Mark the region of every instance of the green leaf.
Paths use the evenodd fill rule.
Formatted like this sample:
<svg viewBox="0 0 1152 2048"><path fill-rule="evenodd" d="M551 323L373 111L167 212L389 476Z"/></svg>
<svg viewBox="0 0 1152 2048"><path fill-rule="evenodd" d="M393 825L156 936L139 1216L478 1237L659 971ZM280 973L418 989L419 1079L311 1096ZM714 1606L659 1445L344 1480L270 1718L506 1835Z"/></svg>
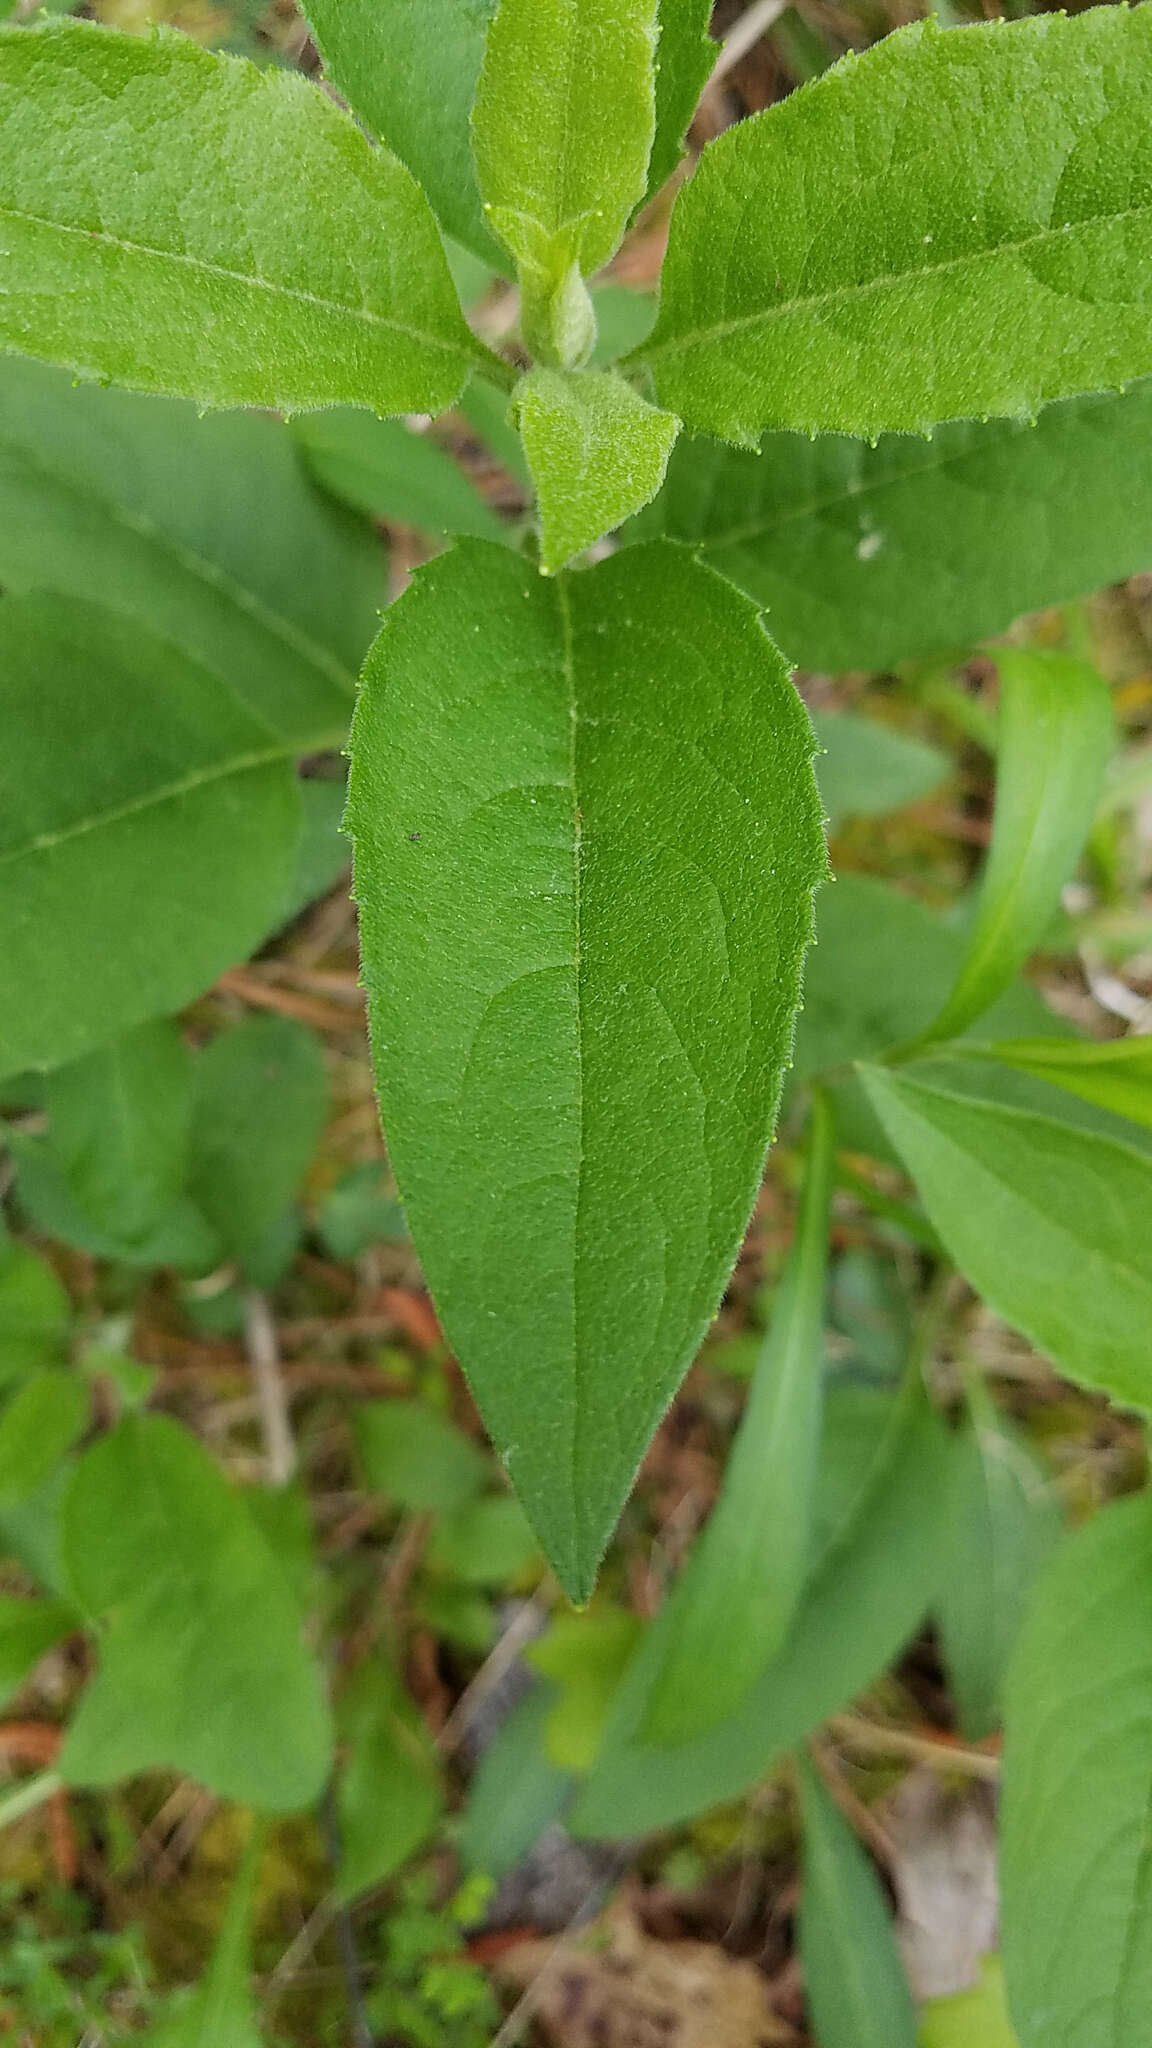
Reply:
<svg viewBox="0 0 1152 2048"><path fill-rule="evenodd" d="M968 1048L973 1056L998 1062L1055 1085L1110 1112L1152 1129L1152 1035L1100 1042L1072 1042L1022 1039L975 1045Z"/></svg>
<svg viewBox="0 0 1152 2048"><path fill-rule="evenodd" d="M65 1602L51 1599L30 1599L0 1596L0 1708L4 1707L25 1684L44 1655L74 1631L77 1625L75 1614Z"/></svg>
<svg viewBox="0 0 1152 2048"><path fill-rule="evenodd" d="M643 1744L639 1736L650 1684L662 1658L662 1618L658 1617L625 1676L598 1764L575 1808L571 1826L582 1835L620 1839L667 1827L742 1794L781 1757L874 1680L915 1630L937 1589L944 1566L952 1444L914 1389L899 1403L846 1512L841 1511L822 1549L787 1643L761 1674L745 1705L725 1723L675 1750Z"/></svg>
<svg viewBox="0 0 1152 2048"><path fill-rule="evenodd" d="M356 1417L356 1438L369 1485L394 1503L409 1510L451 1512L480 1493L489 1479L488 1462L479 1447L449 1420L419 1400L392 1399L362 1405Z"/></svg>
<svg viewBox="0 0 1152 2048"><path fill-rule="evenodd" d="M674 451L663 491L623 537L641 539L660 533L699 547L704 558L766 607L781 645L803 666L820 670L879 669L909 658L963 652L1027 612L1086 594L1144 569L1152 555L1152 384L1046 406L1035 421L960 422L938 428L929 442L905 435L884 436L877 445L834 435L769 434L751 454L683 435Z"/></svg>
<svg viewBox="0 0 1152 2048"><path fill-rule="evenodd" d="M1001 1857L1005 1967L1010 2008L1021 2048L1148 2048L1152 2040L1152 1891L1146 1820L1152 1795L1152 1503L1146 1494L1106 1508L1066 1544L1040 1587L1008 1678Z"/></svg>
<svg viewBox="0 0 1152 2048"><path fill-rule="evenodd" d="M320 1214L319 1227L325 1246L335 1259L344 1261L358 1259L371 1245L381 1242L405 1242L408 1237L407 1226L387 1162L377 1159L349 1169L326 1195Z"/></svg>
<svg viewBox="0 0 1152 2048"><path fill-rule="evenodd" d="M607 263L643 193L655 128L654 52L656 35L656 0L501 0L490 28L472 118L475 156L487 219L515 257L522 285L524 337L535 354L569 369L585 358L595 337L591 308L580 279Z"/></svg>
<svg viewBox="0 0 1152 2048"><path fill-rule="evenodd" d="M230 1892L227 1906L205 1974L193 1992L174 1994L156 2025L148 2030L141 2048L223 2048L264 2048L251 1980L252 1966L251 1926L255 1889L264 1843L264 1830L258 1825L252 1829Z"/></svg>
<svg viewBox="0 0 1152 2048"><path fill-rule="evenodd" d="M347 792L344 781L306 775L299 778L300 827L297 842L294 869L277 914L276 930L282 929L348 875L351 859L351 847L340 829Z"/></svg>
<svg viewBox="0 0 1152 2048"><path fill-rule="evenodd" d="M90 1387L77 1373L47 1368L21 1385L0 1413L0 1507L5 1509L25 1502L45 1484L87 1426L90 1406Z"/></svg>
<svg viewBox="0 0 1152 2048"><path fill-rule="evenodd" d="M206 405L262 405L291 411L337 403L361 404L380 412L437 411L453 403L483 352L463 322L431 211L408 171L384 150L373 148L352 120L300 75L208 53L189 37L159 28L146 40L73 21L0 32L0 251L4 256L5 294L0 303L0 345L141 390L189 396Z"/></svg>
<svg viewBox="0 0 1152 2048"><path fill-rule="evenodd" d="M387 590L379 547L360 521L331 503L308 480L290 431L270 418L239 414L200 415L192 404L77 384L67 373L12 357L0 357L0 579L11 592L50 590L107 605L171 642L226 681L251 711L305 751L333 742L346 726L364 653L376 630Z"/></svg>
<svg viewBox="0 0 1152 2048"><path fill-rule="evenodd" d="M6 735L0 771L0 1073L70 1061L151 1016L178 1011L259 942L275 919L298 830L298 801L289 747L218 678L134 623L87 604L46 595L0 603L0 722Z"/></svg>
<svg viewBox="0 0 1152 2048"><path fill-rule="evenodd" d="M176 1202L184 1182L192 1090L192 1058L177 1027L158 1020L142 1026L79 1060L62 1065L47 1077L44 1090L51 1148L75 1199L92 1219L127 1243L150 1234Z"/></svg>
<svg viewBox="0 0 1152 2048"><path fill-rule="evenodd" d="M571 1793L574 1777L551 1762L546 1749L546 1728L555 1703L551 1687L537 1686L515 1706L481 1758L471 1785L457 1845L466 1866L498 1879L516 1867L559 1817Z"/></svg>
<svg viewBox="0 0 1152 2048"><path fill-rule="evenodd" d="M1124 1405L1152 1409L1152 1366L1147 1345L1152 1306L1152 1159L1130 1147L1040 1116L949 1092L875 1068L863 1070L864 1085L891 1139L917 1183L931 1221L962 1273L991 1306L1077 1382L1104 1390Z"/></svg>
<svg viewBox="0 0 1152 2048"><path fill-rule="evenodd" d="M327 1103L327 1080L322 1049L316 1034L291 1019L254 1015L216 1037L196 1062L190 1144L189 1190L233 1257L244 1262L258 1251L294 1197L318 1147Z"/></svg>
<svg viewBox="0 0 1152 2048"><path fill-rule="evenodd" d="M813 715L813 725L823 753L816 758L816 774L822 801L831 826L852 816L882 816L932 792L953 773L953 763L937 748L867 717L850 713Z"/></svg>
<svg viewBox="0 0 1152 2048"><path fill-rule="evenodd" d="M713 0L659 0L655 90L655 133L648 167L647 196L653 196L673 173L682 155L684 137L719 54L719 45L708 36Z"/></svg>
<svg viewBox="0 0 1152 2048"><path fill-rule="evenodd" d="M803 1829L803 1887L799 1923L799 1943L809 2014L820 2048L916 2048L916 2022L911 1996L895 1940L891 1912L875 1869L806 1757L797 1758Z"/></svg>
<svg viewBox="0 0 1152 2048"><path fill-rule="evenodd" d="M79 1201L64 1169L49 1140L12 1129L6 1137L17 1171L16 1193L20 1211L37 1230L97 1257L140 1269L166 1265L191 1276L202 1276L220 1263L224 1253L220 1239L187 1196L181 1196L145 1230L129 1237L119 1235L114 1212L108 1221L97 1221Z"/></svg>
<svg viewBox="0 0 1152 2048"><path fill-rule="evenodd" d="M673 213L657 328L642 351L660 400L690 427L750 447L767 426L862 435L925 430L941 420L996 414L1026 417L1046 401L1124 382L1152 371L1152 275L1150 117L1152 110L1152 21L1141 9L1099 8L1072 19L1049 15L944 33L930 20L898 31L709 145Z"/></svg>
<svg viewBox="0 0 1152 2048"><path fill-rule="evenodd" d="M0 1236L0 1388L60 1358L72 1317L69 1297L48 1262L19 1241Z"/></svg>
<svg viewBox="0 0 1152 2048"><path fill-rule="evenodd" d="M638 347L651 331L657 315L657 301L653 294L610 282L592 287L590 294L596 318L596 340L589 361L590 368L604 368L616 362L618 358Z"/></svg>
<svg viewBox="0 0 1152 2048"><path fill-rule="evenodd" d="M63 1504L65 1559L73 1595L100 1636L100 1667L82 1696L60 1756L61 1775L75 1785L103 1785L158 1767L182 1771L220 1794L275 1813L308 1807L324 1783L330 1752L329 1717L319 1671L305 1644L299 1611L286 1577L240 1495L191 1435L166 1417L138 1416L128 1419L82 1455Z"/></svg>
<svg viewBox="0 0 1152 2048"><path fill-rule="evenodd" d="M435 1529L424 1555L425 1568L448 1575L464 1584L496 1588L508 1585L539 1559L538 1544L519 1503L512 1496L496 1494L466 1502L452 1511Z"/></svg>
<svg viewBox="0 0 1152 2048"><path fill-rule="evenodd" d="M660 487L679 422L647 404L623 380L612 375L535 369L517 387L513 403L539 503L542 569L548 576L618 525L652 497Z"/></svg>
<svg viewBox="0 0 1152 2048"><path fill-rule="evenodd" d="M435 1748L413 1704L386 1663L377 1656L361 1663L340 1700L336 1725L346 1751L336 1787L341 1857L336 1879L337 1897L346 1902L387 1882L432 1835L443 1811L444 1797Z"/></svg>
<svg viewBox="0 0 1152 2048"><path fill-rule="evenodd" d="M742 1706L764 1668L779 1651L792 1625L810 1565L824 1390L824 1321L835 1132L833 1115L825 1095L813 1097L804 1185L791 1254L780 1283L745 1411L729 1457L720 1497L672 1595L662 1664L648 1702L641 1738L654 1743L682 1743L724 1722Z"/></svg>
<svg viewBox="0 0 1152 2048"><path fill-rule="evenodd" d="M982 1964L981 1981L973 1989L951 1996L928 2001L923 2008L919 2048L1019 2048L1018 2038L1011 2027L1005 2001L1002 1966L998 1957L985 1957Z"/></svg>
<svg viewBox="0 0 1152 2048"><path fill-rule="evenodd" d="M543 580L511 552L472 541L427 567L390 613L368 668L357 717L349 811L377 1078L391 1157L415 1241L454 1347L528 1515L566 1588L583 1599L648 1439L714 1314L760 1178L790 1041L813 888L825 872L807 719L754 606L671 546L629 551L571 579Z"/></svg>
<svg viewBox="0 0 1152 2048"><path fill-rule="evenodd" d="M490 20L497 0L305 0L305 9L328 75L366 124L401 159L423 187L444 230L489 263L504 271L509 260L484 218L472 155L470 118Z"/></svg>
<svg viewBox="0 0 1152 2048"><path fill-rule="evenodd" d="M1079 858L1099 802L1116 737L1108 685L1090 664L1063 653L1007 648L997 655L1002 685L998 732L996 801L992 842L959 976L942 1010L920 1042L924 1044L960 1035L1002 995L1045 932L1058 907L1061 891Z"/></svg>
<svg viewBox="0 0 1152 2048"><path fill-rule="evenodd" d="M618 1684L642 1628L638 1616L622 1607L606 1606L593 1611L555 1615L545 1635L528 1648L526 1660L552 1682L557 1691L545 1727L545 1751L555 1767L571 1773L588 1771L595 1759Z"/></svg>
<svg viewBox="0 0 1152 2048"><path fill-rule="evenodd" d="M503 539L504 531L498 518L449 455L428 438L397 421L377 419L359 408L347 407L304 415L292 427L315 479L333 495L375 519L409 525L434 535L470 534L489 539Z"/></svg>
<svg viewBox="0 0 1152 2048"><path fill-rule="evenodd" d="M999 1728L1002 1681L1035 1580L1062 1535L1062 1512L1049 1480L1021 1436L1002 1417L981 1387L972 1389L973 1427L966 1432L959 1455L963 1465L951 1565L943 1580L936 1613L946 1665L963 1733L970 1741L980 1741Z"/></svg>

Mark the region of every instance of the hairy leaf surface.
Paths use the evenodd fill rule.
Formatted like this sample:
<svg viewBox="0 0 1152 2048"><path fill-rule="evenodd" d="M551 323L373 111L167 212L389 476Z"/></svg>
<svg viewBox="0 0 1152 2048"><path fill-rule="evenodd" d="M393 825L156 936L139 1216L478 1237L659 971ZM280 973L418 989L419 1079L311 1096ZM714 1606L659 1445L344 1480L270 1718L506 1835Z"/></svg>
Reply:
<svg viewBox="0 0 1152 2048"><path fill-rule="evenodd" d="M963 651L1028 611L1081 596L1152 565L1152 386L1146 382L1122 393L1103 393L1044 407L1034 426L1021 421L958 422L939 428L928 442L904 435L883 436L876 447L838 435L768 434L757 452L739 451L705 439L681 437L660 496L625 532L625 539L664 535L698 546L703 558L765 605L778 640L801 665L816 669L881 668L909 658Z"/></svg>
<svg viewBox="0 0 1152 2048"><path fill-rule="evenodd" d="M1152 1870L1148 1850L1148 1815L1152 1800L1152 1501L1147 1494L1109 1506L1067 1543L1041 1585L1010 1671L1007 1697L1001 1863L1005 1964L1011 2013L1021 2048L1148 2048L1152 2041Z"/></svg>
<svg viewBox="0 0 1152 2048"><path fill-rule="evenodd" d="M52 590L104 604L140 622L225 679L252 711L304 750L340 733L350 716L356 679L387 594L380 551L371 534L309 484L290 435L279 422L238 414L199 415L192 404L76 384L66 372L14 357L0 357L0 580L10 591Z"/></svg>
<svg viewBox="0 0 1152 2048"><path fill-rule="evenodd" d="M564 1584L584 1597L647 1440L710 1321L746 1219L775 1113L823 856L807 720L753 606L667 544L613 558L580 577L548 582L510 552L472 541L426 569L389 616L368 668L356 722L349 809L378 1086L396 1176L443 1320L522 1500Z"/></svg>
<svg viewBox="0 0 1152 2048"><path fill-rule="evenodd" d="M298 827L298 798L289 747L222 680L137 624L92 605L45 595L4 601L0 610L0 873L0 1072L53 1065L76 1057L148 1017L176 1011L258 943L274 922L292 866Z"/></svg>
<svg viewBox="0 0 1152 2048"><path fill-rule="evenodd" d="M329 76L364 122L408 168L423 187L443 229L498 269L508 267L507 255L485 221L473 162L470 120L489 25L497 0L305 0L305 9Z"/></svg>
<svg viewBox="0 0 1152 2048"><path fill-rule="evenodd" d="M719 47L708 35L713 0L659 0L655 90L655 133L648 168L647 194L654 195L672 174L680 160L684 138L719 53Z"/></svg>
<svg viewBox="0 0 1152 2048"><path fill-rule="evenodd" d="M943 420L999 414L1024 418L1048 400L1116 384L1152 371L1152 19L1143 8L1100 7L1073 18L1053 15L944 33L931 20L899 30L709 146L673 214L658 325L640 354L654 376L657 398L693 428L751 446L766 426L857 434L924 430Z"/></svg>
<svg viewBox="0 0 1152 2048"><path fill-rule="evenodd" d="M659 490L678 430L676 418L649 405L621 379L613 376L536 368L523 379L514 396L514 405L539 505L542 570L549 575L620 524Z"/></svg>
<svg viewBox="0 0 1152 2048"><path fill-rule="evenodd" d="M1139 1409L1152 1409L1152 1360L1147 1339L1152 1317L1152 1158L1132 1148L1045 1117L956 1094L878 1069L865 1069L866 1090L922 1195L930 1219L960 1270L991 1306L1051 1357L1069 1377Z"/></svg>
<svg viewBox="0 0 1152 2048"><path fill-rule="evenodd" d="M0 31L0 238L6 285L0 301L0 345L138 389L187 396L209 405L264 405L291 411L347 401L385 412L443 409L457 397L482 352L463 321L431 211L407 170L385 151L373 148L349 117L299 75L208 53L189 37L159 29L145 40L77 21Z"/></svg>

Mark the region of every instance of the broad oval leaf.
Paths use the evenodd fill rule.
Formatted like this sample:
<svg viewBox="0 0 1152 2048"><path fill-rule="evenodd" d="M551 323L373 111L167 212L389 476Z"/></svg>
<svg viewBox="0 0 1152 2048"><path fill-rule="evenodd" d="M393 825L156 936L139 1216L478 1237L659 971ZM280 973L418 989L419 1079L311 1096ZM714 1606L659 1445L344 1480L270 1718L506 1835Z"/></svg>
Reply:
<svg viewBox="0 0 1152 2048"><path fill-rule="evenodd" d="M251 1015L216 1037L196 1061L189 1143L189 1191L223 1242L228 1255L243 1264L257 1255L293 1200L319 1143L327 1102L327 1073L318 1035L290 1018Z"/></svg>
<svg viewBox="0 0 1152 2048"><path fill-rule="evenodd" d="M916 2048L916 2020L909 1988L897 1946L891 1912L874 1867L806 1756L797 1759L803 1829L803 1888L799 1921L799 1942L810 2019L820 2048Z"/></svg>
<svg viewBox="0 0 1152 2048"><path fill-rule="evenodd" d="M647 1706L642 1738L654 1742L679 1743L724 1721L741 1705L787 1636L809 1571L824 1394L824 1315L835 1135L833 1113L826 1097L818 1091L813 1098L804 1187L791 1254L778 1290L742 1421L727 1463L721 1495L669 1601L664 1660Z"/></svg>
<svg viewBox="0 0 1152 2048"><path fill-rule="evenodd" d="M651 406L620 378L607 373L566 372L537 367L520 384L512 399L539 505L542 571L550 575L627 518L659 490L679 426L674 417Z"/></svg>
<svg viewBox="0 0 1152 2048"><path fill-rule="evenodd" d="M504 270L508 257L485 221L472 154L470 120L488 29L497 0L305 0L304 7L329 77L368 126L407 167L422 186L444 230L487 262Z"/></svg>
<svg viewBox="0 0 1152 2048"><path fill-rule="evenodd" d="M208 53L187 36L158 29L146 40L74 21L0 31L0 245L6 284L0 303L0 345L134 388L190 396L205 405L271 405L289 411L351 401L381 412L438 411L456 399L483 352L463 321L431 210L407 170L384 150L374 149L349 117L299 75Z"/></svg>
<svg viewBox="0 0 1152 2048"><path fill-rule="evenodd" d="M564 1585L583 1598L648 1439L712 1317L752 1202L775 1114L823 854L808 721L753 605L668 544L612 558L581 576L545 581L508 551L472 541L425 569L389 616L368 667L356 720L349 806L375 1062L391 1160L444 1323L524 1505Z"/></svg>
<svg viewBox="0 0 1152 2048"><path fill-rule="evenodd" d="M645 1743L639 1735L650 1687L662 1657L662 1617L658 1617L624 1677L601 1755L573 1813L573 1831L620 1840L671 1826L743 1793L780 1758L875 1679L914 1631L935 1594L945 1565L952 1443L914 1389L904 1394L846 1509L836 1518L783 1649L760 1674L747 1702L723 1724L675 1748Z"/></svg>
<svg viewBox="0 0 1152 2048"><path fill-rule="evenodd" d="M1148 1857L1147 1816L1152 1797L1152 1500L1145 1494L1107 1508L1065 1545L1040 1587L1008 1678L1001 1859L1005 1963L1010 2009L1021 2048L1152 2048L1152 1874Z"/></svg>
<svg viewBox="0 0 1152 2048"><path fill-rule="evenodd" d="M152 1232L178 1198L185 1178L193 1060L178 1029L171 1022L154 1020L80 1060L57 1068L45 1081L44 1096L51 1146L77 1201L96 1222L128 1241Z"/></svg>
<svg viewBox="0 0 1152 2048"><path fill-rule="evenodd" d="M244 705L223 681L135 623L89 604L47 595L0 603L0 870L0 1073L56 1064L76 1057L150 1016L177 1011L258 943L275 923L295 855L300 810L289 745Z"/></svg>
<svg viewBox="0 0 1152 2048"><path fill-rule="evenodd" d="M242 1494L226 1480L197 1440L167 1417L132 1417L84 1453L75 1469L64 1503L64 1547L70 1587L87 1620L100 1628L100 1667L81 1697L61 1754L61 1773L73 1785L102 1785L160 1766L183 1771L222 1795L275 1812L307 1807L318 1794L327 1772L331 1741L328 1711L319 1670L304 1641L301 1615L285 1571L260 1531Z"/></svg>
<svg viewBox="0 0 1152 2048"><path fill-rule="evenodd" d="M962 1273L993 1308L1054 1360L1069 1377L1139 1409L1152 1409L1152 1229L1152 1158L1122 1143L1040 1116L954 1093L875 1068L862 1070L866 1089L885 1129L919 1188L930 1219Z"/></svg>
<svg viewBox="0 0 1152 2048"><path fill-rule="evenodd" d="M0 357L0 581L15 594L45 589L101 603L140 622L222 677L253 712L305 751L333 741L349 721L357 676L386 598L380 548L365 526L310 485L291 435L279 421L237 413L200 416L194 404L78 384L66 372L15 357Z"/></svg>
<svg viewBox="0 0 1152 2048"><path fill-rule="evenodd" d="M1116 737L1108 685L1091 665L1066 654L1007 648L998 655L1002 686L998 734L996 799L992 842L959 976L941 1012L924 1035L924 1043L954 1037L967 1030L1006 990L1056 914L1062 889L1080 855L1100 798Z"/></svg>
<svg viewBox="0 0 1152 2048"><path fill-rule="evenodd" d="M608 262L643 191L655 128L656 0L501 0L488 35L472 119L475 154L486 217L516 258L522 284L525 337L534 351L569 368L586 354L593 335L580 279Z"/></svg>
<svg viewBox="0 0 1152 2048"><path fill-rule="evenodd" d="M816 765L819 789L829 822L833 827L847 817L880 816L914 802L935 790L953 773L953 762L937 748L873 718L849 712L814 714L813 725L822 750Z"/></svg>
<svg viewBox="0 0 1152 2048"><path fill-rule="evenodd" d="M831 435L769 434L754 453L698 438L681 437L659 498L626 530L624 539L665 536L697 546L703 558L768 608L773 632L801 666L816 670L877 669L908 659L964 651L1028 611L1082 596L1152 565L1152 383L1046 406L1033 425L1023 421L959 422L940 427L929 440L891 434L870 448L866 441Z"/></svg>
<svg viewBox="0 0 1152 2048"><path fill-rule="evenodd" d="M899 30L709 146L673 214L657 328L640 353L652 371L658 399L692 427L750 447L766 426L857 434L924 430L945 419L1028 414L1049 400L1119 383L1152 372L1152 20L1143 8L1099 7L1071 19L1053 15L942 32L932 20Z"/></svg>

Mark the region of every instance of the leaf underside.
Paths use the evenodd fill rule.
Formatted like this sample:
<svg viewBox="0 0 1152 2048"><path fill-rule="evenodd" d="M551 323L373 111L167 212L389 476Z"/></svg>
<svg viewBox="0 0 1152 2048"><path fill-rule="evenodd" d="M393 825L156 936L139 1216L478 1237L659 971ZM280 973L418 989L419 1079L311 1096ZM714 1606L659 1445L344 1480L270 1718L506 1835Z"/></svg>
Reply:
<svg viewBox="0 0 1152 2048"><path fill-rule="evenodd" d="M355 726L349 808L378 1089L398 1184L444 1323L527 1512L565 1586L583 1598L652 1431L712 1317L753 1198L774 1119L823 857L808 721L753 605L667 543L612 559L579 576L544 581L511 552L471 541L426 569L389 616L368 666Z"/></svg>

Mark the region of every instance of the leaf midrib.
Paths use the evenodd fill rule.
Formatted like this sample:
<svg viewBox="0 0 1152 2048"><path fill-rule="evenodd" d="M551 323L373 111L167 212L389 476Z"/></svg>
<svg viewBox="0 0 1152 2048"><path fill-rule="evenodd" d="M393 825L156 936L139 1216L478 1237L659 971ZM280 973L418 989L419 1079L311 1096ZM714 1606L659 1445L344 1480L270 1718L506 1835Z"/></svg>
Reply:
<svg viewBox="0 0 1152 2048"><path fill-rule="evenodd" d="M19 845L0 852L0 867L46 852L96 831L114 826L129 818L162 806L207 785L266 766L290 762L297 757L299 747L279 744L274 747L252 750L196 770L145 793L55 831L39 834ZM334 747L343 743L341 737L331 739Z"/></svg>
<svg viewBox="0 0 1152 2048"><path fill-rule="evenodd" d="M215 590L332 681L351 698L355 696L357 677L336 655L266 603L259 594L227 573L221 566L167 532L147 514L130 508L114 497L86 485L71 472L54 467L29 446L0 432L0 452L9 452L17 461L82 502L94 507L123 528L149 543L207 586Z"/></svg>
<svg viewBox="0 0 1152 2048"><path fill-rule="evenodd" d="M819 312L837 304L849 303L901 286L956 273L1007 255L1017 255L1091 230L1129 220L1152 219L1152 202L1043 229L1017 239L994 244L936 263L791 298L706 327L700 327L654 346L648 344L629 361L651 363L667 355L676 355L774 321L797 311Z"/></svg>
<svg viewBox="0 0 1152 2048"><path fill-rule="evenodd" d="M456 341L428 333L364 305L356 306L252 273L240 271L185 252L156 247L101 230L69 225L8 204L0 204L0 218L39 227L66 237L74 237L87 245L98 243L137 256L182 267L252 290L306 305L402 336L424 349L459 359L471 367L477 359L472 349Z"/></svg>
<svg viewBox="0 0 1152 2048"><path fill-rule="evenodd" d="M580 1482L578 1453L584 1407L584 1392L578 1312L580 1248L586 1187L581 905L582 883L582 823L577 780L577 741L579 722L574 660L573 626L569 594L565 580L559 577L554 585L560 629L561 666L566 692L569 721L568 783L572 807L573 847L573 969L576 1003L576 1091L579 1144L576 1166L576 1195L573 1233L572 1360L572 1404L569 1437L569 1502L572 1518L574 1575L584 1582L594 1573L595 1561L586 1559L581 1504L587 1494Z"/></svg>

